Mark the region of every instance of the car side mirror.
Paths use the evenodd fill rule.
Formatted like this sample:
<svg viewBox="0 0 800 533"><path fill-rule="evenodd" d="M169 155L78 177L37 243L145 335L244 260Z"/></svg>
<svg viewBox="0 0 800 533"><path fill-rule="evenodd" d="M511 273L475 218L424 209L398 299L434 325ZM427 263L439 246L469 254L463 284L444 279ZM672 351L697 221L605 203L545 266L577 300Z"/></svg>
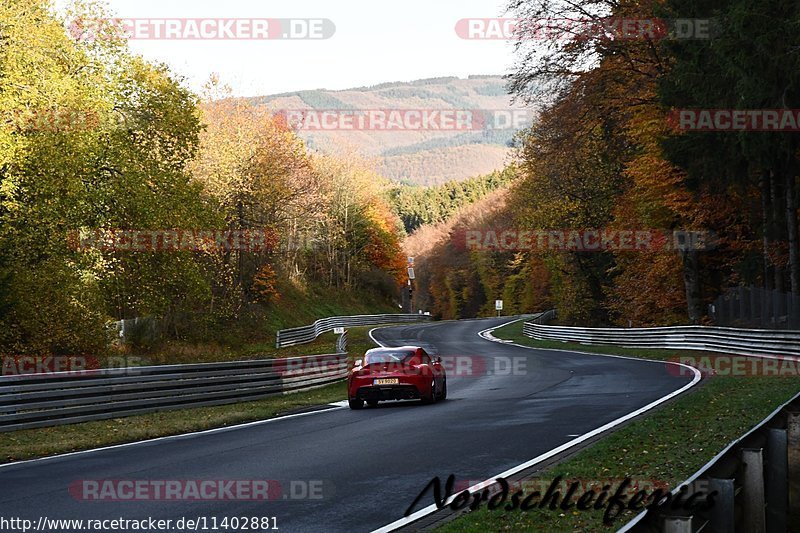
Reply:
<svg viewBox="0 0 800 533"><path fill-rule="evenodd" d="M442 360L440 356L437 356L433 359L435 363L441 364Z"/></svg>

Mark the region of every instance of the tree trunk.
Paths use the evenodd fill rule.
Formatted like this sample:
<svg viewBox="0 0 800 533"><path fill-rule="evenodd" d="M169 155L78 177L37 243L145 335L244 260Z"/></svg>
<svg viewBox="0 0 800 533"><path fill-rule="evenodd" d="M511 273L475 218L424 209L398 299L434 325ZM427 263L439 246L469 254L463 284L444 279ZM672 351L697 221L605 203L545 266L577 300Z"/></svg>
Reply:
<svg viewBox="0 0 800 533"><path fill-rule="evenodd" d="M786 224L782 222L785 218L785 209L782 207L784 202L779 189L776 177L774 171L770 170L770 194L772 218L773 225L772 226L773 232L772 239L773 243L779 243L783 241ZM774 289L780 292L784 292L784 279L785 265L781 262L773 266L774 278Z"/></svg>
<svg viewBox="0 0 800 533"><path fill-rule="evenodd" d="M688 317L691 324L699 324L700 320L703 315L702 303L700 286L699 265L698 252L695 250L688 249L681 252L683 263L683 272L686 295Z"/></svg>
<svg viewBox="0 0 800 533"><path fill-rule="evenodd" d="M237 264L237 273L238 285L241 291L242 290L243 282L243 259L241 250L236 250ZM237 204L238 228L240 231L244 229L244 206L241 198L239 198Z"/></svg>
<svg viewBox="0 0 800 533"><path fill-rule="evenodd" d="M785 171L785 196L787 233L789 252L789 264L791 288L792 294L800 294L800 250L798 250L798 232L797 203L795 195L795 178L794 165L790 164Z"/></svg>
<svg viewBox="0 0 800 533"><path fill-rule="evenodd" d="M772 290L774 287L774 267L770 255L770 242L773 237L774 223L771 210L772 207L771 202L770 189L771 178L768 171L763 171L759 180L759 187L761 194L762 226L763 268L763 287L767 290Z"/></svg>

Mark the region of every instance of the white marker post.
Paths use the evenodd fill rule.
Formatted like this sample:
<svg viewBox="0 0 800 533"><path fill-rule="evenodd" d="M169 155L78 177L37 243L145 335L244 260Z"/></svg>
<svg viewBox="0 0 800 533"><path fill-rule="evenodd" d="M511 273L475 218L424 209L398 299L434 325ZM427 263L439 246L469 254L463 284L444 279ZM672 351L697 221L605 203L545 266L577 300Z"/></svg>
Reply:
<svg viewBox="0 0 800 533"><path fill-rule="evenodd" d="M347 340L346 329L343 327L335 327L333 333L338 336L336 346L337 353L346 353L347 349Z"/></svg>
<svg viewBox="0 0 800 533"><path fill-rule="evenodd" d="M413 299L413 280L415 280L414 263L414 257L410 256L409 255L407 264L408 268L408 283L409 305L409 312L412 313L414 312Z"/></svg>

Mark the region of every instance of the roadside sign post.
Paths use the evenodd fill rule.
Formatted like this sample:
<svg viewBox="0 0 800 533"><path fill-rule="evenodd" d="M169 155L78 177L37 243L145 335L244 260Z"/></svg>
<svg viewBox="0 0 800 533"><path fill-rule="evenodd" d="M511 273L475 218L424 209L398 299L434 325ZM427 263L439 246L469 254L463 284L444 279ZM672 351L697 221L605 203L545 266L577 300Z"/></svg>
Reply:
<svg viewBox="0 0 800 533"><path fill-rule="evenodd" d="M496 300L495 303L495 308L497 312L497 317L501 316L500 315L500 313L503 309L503 300Z"/></svg>
<svg viewBox="0 0 800 533"><path fill-rule="evenodd" d="M413 293L412 280L408 278L407 282L408 306L408 312L411 313L413 312Z"/></svg>
<svg viewBox="0 0 800 533"><path fill-rule="evenodd" d="M340 336L337 338L336 349L337 353L347 353L347 335L345 327L334 327L334 334Z"/></svg>
<svg viewBox="0 0 800 533"><path fill-rule="evenodd" d="M409 312L412 313L414 312L413 297L413 280L415 279L414 264L414 257L410 256L409 255L407 264L408 268L408 284L409 306Z"/></svg>

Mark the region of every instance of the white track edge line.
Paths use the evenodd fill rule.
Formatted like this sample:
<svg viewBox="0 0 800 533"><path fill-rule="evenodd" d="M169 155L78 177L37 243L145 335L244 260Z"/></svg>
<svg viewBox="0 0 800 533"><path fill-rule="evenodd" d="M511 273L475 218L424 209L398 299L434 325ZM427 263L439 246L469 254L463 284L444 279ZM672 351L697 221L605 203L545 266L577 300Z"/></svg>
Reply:
<svg viewBox="0 0 800 533"><path fill-rule="evenodd" d="M465 489L471 493L481 490L495 483L496 478L501 477L505 478L527 469L585 441L649 410L684 392L697 384L701 380L702 374L696 369L687 365L671 362L665 362L690 369L694 374L693 380L681 388L642 407L637 410L582 435L528 461L470 487ZM387 533L408 525L438 510L435 503L422 509L373 531L372 533ZM577 353L660 363L666 363L663 361L659 361L628 357L593 353L589 352L573 352L569 350L555 350ZM484 334L524 319L520 318L482 331L477 334L486 340L490 340ZM509 344L527 349L544 350L514 343ZM459 494L455 494L446 500L445 507L451 503Z"/></svg>
<svg viewBox="0 0 800 533"><path fill-rule="evenodd" d="M235 430L295 418L340 410L343 407L331 407L303 413L299 413L261 420L228 426L179 434L160 437L138 441L118 444L101 447L38 458L0 464L0 469L15 466L60 459L68 457L139 445L162 441L177 440L202 435Z"/></svg>
<svg viewBox="0 0 800 533"><path fill-rule="evenodd" d="M67 457L86 454L114 449L139 445L161 441L174 440L206 434L228 431L294 418L327 412L335 411L347 407L339 402L333 404L326 404L332 408L319 410L303 413L299 413L261 420L217 428L212 428L205 430L153 438L139 441L118 444L43 457L0 464L0 469L8 467L55 460ZM382 347L384 345L377 341L372 334L373 331L381 328L374 328L368 333L373 342ZM392 326L382 326L385 327L394 327Z"/></svg>
<svg viewBox="0 0 800 533"><path fill-rule="evenodd" d="M378 329L381 329L376 327L369 330L368 335L370 338L377 346L382 347L386 347L384 344L379 341L373 336L373 332Z"/></svg>

